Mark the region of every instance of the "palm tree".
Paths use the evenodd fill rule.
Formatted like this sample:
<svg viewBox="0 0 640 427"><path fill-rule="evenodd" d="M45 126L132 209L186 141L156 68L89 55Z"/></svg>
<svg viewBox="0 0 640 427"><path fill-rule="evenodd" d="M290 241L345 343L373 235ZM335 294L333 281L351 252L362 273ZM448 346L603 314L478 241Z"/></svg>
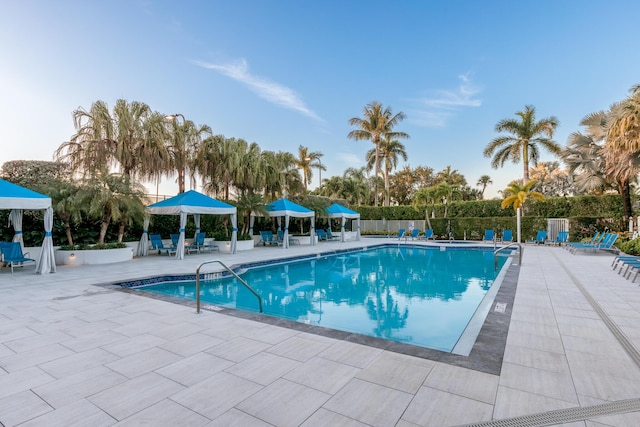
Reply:
<svg viewBox="0 0 640 427"><path fill-rule="evenodd" d="M552 140L553 134L558 125L558 120L553 116L536 121L535 112L535 107L527 105L524 110L516 113L521 119L504 119L498 122L495 127L496 132L506 132L512 135L497 137L488 144L484 151L484 157L493 157L491 164L493 168L501 167L508 159L517 164L522 158L523 166L523 183L529 182L529 162L537 163L539 156L538 144L550 152L557 155L561 155L561 148L556 142Z"/></svg>
<svg viewBox="0 0 640 427"><path fill-rule="evenodd" d="M448 207L449 203L455 200L462 198L462 194L459 187L456 185L452 185L445 182L440 182L436 187L436 195L440 198L445 207L444 214L445 219L448 215Z"/></svg>
<svg viewBox="0 0 640 427"><path fill-rule="evenodd" d="M525 202L529 198L541 201L545 200L544 195L536 191L532 191L532 188L536 185L536 180L529 180L526 184L522 185L517 181L512 181L509 185L503 192L504 198L501 204L501 208L504 209L512 205L513 205L514 210L524 206ZM523 215L524 217L524 210Z"/></svg>
<svg viewBox="0 0 640 427"><path fill-rule="evenodd" d="M486 189L487 185L492 184L494 183L489 175L482 175L478 180L476 185L482 187L481 192L481 199L484 199L484 193Z"/></svg>
<svg viewBox="0 0 640 427"><path fill-rule="evenodd" d="M321 158L324 155L320 152L309 152L309 148L304 146L300 145L298 149L298 153L297 166L302 172L305 193L308 188L308 184L312 183L311 182L312 176L312 168L318 168L320 172L322 170L327 170L321 162Z"/></svg>
<svg viewBox="0 0 640 427"><path fill-rule="evenodd" d="M461 187L467 185L466 178L456 170L452 169L452 168L449 164L446 168L436 174L435 181L438 183L443 182L451 185L455 185Z"/></svg>
<svg viewBox="0 0 640 427"><path fill-rule="evenodd" d="M242 225L241 235L249 234L250 221L251 215L255 213L262 216L267 216L266 204L262 196L258 194L250 193L242 194L238 199L236 204L239 214L243 220Z"/></svg>
<svg viewBox="0 0 640 427"><path fill-rule="evenodd" d="M640 151L640 85L635 85L630 90L630 94L626 99L612 107L612 116L606 130L607 134L607 147L616 150L623 150L631 152L636 152Z"/></svg>
<svg viewBox="0 0 640 427"><path fill-rule="evenodd" d="M46 194L50 195L52 200L52 207L54 211L63 223L68 245L73 245L73 239L71 231L71 223L81 221L81 214L83 206L80 202L78 195L80 191L80 187L75 183L71 181L61 180L57 180L48 184L46 188Z"/></svg>
<svg viewBox="0 0 640 427"><path fill-rule="evenodd" d="M73 112L74 123L76 132L69 141L62 144L55 152L55 158L68 162L75 172L89 173L116 165L125 176L144 178L157 177L166 167L168 160L168 153L164 144L166 134L164 117L151 111L148 105L136 101L129 103L122 99L118 99L111 115L106 103L99 101L94 102L88 112L81 108Z"/></svg>
<svg viewBox="0 0 640 427"><path fill-rule="evenodd" d="M383 108L382 104L374 100L364 108L363 118L356 117L349 119L349 124L358 128L349 132L348 137L357 140L371 140L375 146L375 177L380 177L380 161L379 163L380 142L384 136L390 140L397 138L409 138L408 134L403 132L393 131L394 127L406 117L402 112L393 115L390 107ZM374 205L378 206L378 200L377 181L374 196Z"/></svg>
<svg viewBox="0 0 640 427"><path fill-rule="evenodd" d="M397 140L390 140L387 135L385 135L379 146L379 160L384 162L384 187L385 191L384 196L384 206L390 206L390 172L397 167L399 156L405 161L407 160L407 154L404 145ZM375 148L366 153L367 166L370 170L375 163Z"/></svg>
<svg viewBox="0 0 640 427"><path fill-rule="evenodd" d="M212 129L207 125L196 126L194 122L189 120L183 120L181 125L175 116L167 116L172 118L169 122L167 132L167 148L171 157L165 168L165 173L177 172L178 193L184 193L186 190L185 182L188 174L192 188L195 184L195 175L197 168L198 151L204 139L212 135Z"/></svg>

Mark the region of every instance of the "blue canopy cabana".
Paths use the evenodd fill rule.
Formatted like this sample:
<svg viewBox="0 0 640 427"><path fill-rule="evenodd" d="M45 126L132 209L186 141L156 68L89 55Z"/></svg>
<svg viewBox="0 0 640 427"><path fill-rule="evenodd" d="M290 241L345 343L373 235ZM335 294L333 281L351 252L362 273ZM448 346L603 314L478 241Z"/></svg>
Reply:
<svg viewBox="0 0 640 427"><path fill-rule="evenodd" d="M236 253L237 239L237 208L233 206L193 190L179 194L171 198L155 203L147 207L150 214L180 215L180 235L176 252L176 259L184 259L185 233L187 214L193 214L196 227L196 233L200 232L200 214L206 214L221 215L230 214L232 225L231 253ZM143 234L148 231L144 230Z"/></svg>
<svg viewBox="0 0 640 427"><path fill-rule="evenodd" d="M341 218L341 241L344 242L345 240L345 224L347 218L353 219L357 219L357 225L356 240L360 240L360 214L344 206L337 203L335 203L325 209L330 219L331 218Z"/></svg>
<svg viewBox="0 0 640 427"><path fill-rule="evenodd" d="M19 242L22 248L24 246L22 232L22 222L23 210L45 210L44 223L45 234L40 255L36 261L36 273L42 274L56 272L55 259L52 240L53 214L51 198L47 196L28 189L4 180L0 179L0 209L11 209L9 220L13 225L15 232L13 242Z"/></svg>
<svg viewBox="0 0 640 427"><path fill-rule="evenodd" d="M289 234L288 229L290 217L311 218L310 241L310 245L315 245L315 212L307 208L290 201L286 199L282 198L268 204L266 208L267 212L270 217L285 217L284 232L283 243L282 245L285 249L289 247L289 240L288 238Z"/></svg>

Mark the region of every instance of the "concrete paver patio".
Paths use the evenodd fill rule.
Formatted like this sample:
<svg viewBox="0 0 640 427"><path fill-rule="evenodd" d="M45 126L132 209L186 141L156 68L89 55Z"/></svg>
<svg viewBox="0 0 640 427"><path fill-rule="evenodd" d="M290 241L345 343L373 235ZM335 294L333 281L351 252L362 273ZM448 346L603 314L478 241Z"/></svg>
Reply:
<svg viewBox="0 0 640 427"><path fill-rule="evenodd" d="M94 285L164 274L193 273L199 263L215 257L229 265L355 246L358 242L323 242L316 247L260 248L236 254L188 255L183 261L156 255L118 264L71 267L61 266L54 275L33 275L33 267L0 271L0 423L5 426L142 426L271 426L439 426L487 423L513 418L507 425L640 426L640 361L633 355L640 347L640 288L611 270L612 255L571 254L562 248L526 245L500 375L494 375L463 367L211 311L197 315L192 307ZM514 417L536 414L526 425Z"/></svg>

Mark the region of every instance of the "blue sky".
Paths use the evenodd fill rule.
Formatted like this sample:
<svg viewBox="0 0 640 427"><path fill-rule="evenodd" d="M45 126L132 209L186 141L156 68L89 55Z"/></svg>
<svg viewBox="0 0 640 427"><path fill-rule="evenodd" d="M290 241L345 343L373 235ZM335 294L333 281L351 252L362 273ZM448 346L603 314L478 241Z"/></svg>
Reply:
<svg viewBox="0 0 640 427"><path fill-rule="evenodd" d="M69 1L71 0L5 2L0 19L0 142L0 163L11 160L52 160L53 151L74 133L72 112L79 107L89 108L94 101L102 100L113 106L118 98L146 102L154 110L167 114L179 113L199 124L210 124L214 133L258 143L263 150L285 150L296 154L299 144L324 153L325 177L342 174L346 168L363 166L365 153L374 146L370 142L349 140L349 118L362 115L363 106L375 100L408 117L395 128L412 136L405 143L410 167L429 166L438 171L450 165L464 175L472 187L483 173L494 179L486 194L490 198L523 173L520 163L495 170L481 152L496 135L494 124L529 105L535 106L539 118L555 115L561 122L554 139L563 147L584 116L623 99L632 85L640 83L640 57L636 48L640 35L640 3L635 1L545 0L530 2L508 1L251 1ZM175 194L177 188L171 179L161 184L160 193ZM312 188L319 182L315 171ZM545 153L542 160L554 159Z"/></svg>

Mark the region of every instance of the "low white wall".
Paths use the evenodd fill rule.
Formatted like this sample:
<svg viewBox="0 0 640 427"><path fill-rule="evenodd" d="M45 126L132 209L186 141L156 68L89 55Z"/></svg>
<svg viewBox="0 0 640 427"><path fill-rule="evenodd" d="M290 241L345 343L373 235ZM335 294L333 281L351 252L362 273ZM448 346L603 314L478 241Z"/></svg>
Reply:
<svg viewBox="0 0 640 427"><path fill-rule="evenodd" d="M132 260L135 248L127 247L125 248L98 250L55 250L55 259L56 265L72 265L70 266L88 264L105 264L122 262Z"/></svg>
<svg viewBox="0 0 640 427"><path fill-rule="evenodd" d="M237 242L236 251L243 251L252 250L254 247L254 240L239 240ZM218 247L221 253L230 253L231 245L231 241L217 241L217 240L210 243L217 247Z"/></svg>

